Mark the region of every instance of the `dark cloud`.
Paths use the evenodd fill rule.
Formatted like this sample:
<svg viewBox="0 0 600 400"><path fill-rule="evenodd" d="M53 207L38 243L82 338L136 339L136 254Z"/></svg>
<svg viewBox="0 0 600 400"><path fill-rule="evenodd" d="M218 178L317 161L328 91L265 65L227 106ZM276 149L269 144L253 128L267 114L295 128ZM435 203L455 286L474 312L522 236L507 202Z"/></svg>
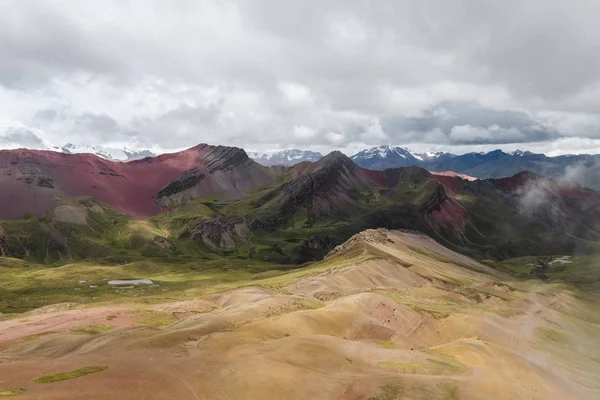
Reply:
<svg viewBox="0 0 600 400"><path fill-rule="evenodd" d="M551 127L543 127L540 122L534 120L524 112L514 111L500 111L486 108L473 104L446 102L426 110L419 117L407 117L400 115L386 116L381 118L381 124L385 133L391 138L398 142L406 142L434 140L434 143L444 136L449 144L499 144L541 142L558 138L559 134ZM430 132L438 132L438 135L431 135Z"/></svg>

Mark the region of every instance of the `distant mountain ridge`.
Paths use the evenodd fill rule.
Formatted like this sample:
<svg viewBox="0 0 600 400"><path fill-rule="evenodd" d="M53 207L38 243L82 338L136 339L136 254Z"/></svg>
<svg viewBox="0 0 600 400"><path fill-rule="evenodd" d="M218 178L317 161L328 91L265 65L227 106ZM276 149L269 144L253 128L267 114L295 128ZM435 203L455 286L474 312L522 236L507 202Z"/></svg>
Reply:
<svg viewBox="0 0 600 400"><path fill-rule="evenodd" d="M600 189L600 155L565 155L553 157L520 150L509 153L499 150L487 152L474 152L458 155L447 153L430 153L420 154L412 152L405 148L386 146L380 146L364 150L350 157L358 165L365 168L380 170L408 166L418 166L436 172L453 171L453 172L483 179L512 176L523 171L531 171L551 178L576 181L582 185L594 189Z"/></svg>
<svg viewBox="0 0 600 400"><path fill-rule="evenodd" d="M257 162L265 166L281 165L286 166L292 166L301 162L308 161L312 162L317 161L324 156L319 152L317 152L295 149L285 149L287 150L260 152L248 152L248 155Z"/></svg>
<svg viewBox="0 0 600 400"><path fill-rule="evenodd" d="M600 155L564 155L551 157L525 150L516 150L512 152L497 150L486 152L472 152L459 155L443 152L414 152L407 148L398 146L381 145L359 151L348 158L361 167L373 170L382 170L410 166L417 166L433 172L443 172L450 171L468 176L482 179L512 176L523 171L531 171L554 179L575 181L587 188L600 190ZM119 148L97 145L77 145L68 143L63 146L56 146L45 144L39 149L71 154L90 153L109 161L129 161L158 156L149 150L133 148ZM246 152L251 159L264 166L279 166L289 167L305 162L316 162L324 156L320 152L296 149L260 152Z"/></svg>
<svg viewBox="0 0 600 400"><path fill-rule="evenodd" d="M59 148L55 147L53 148L67 154L74 154L87 153L94 154L109 161L128 161L145 158L146 157L154 157L157 155L148 150L144 150L127 148L116 148L97 145L75 145L70 142Z"/></svg>
<svg viewBox="0 0 600 400"><path fill-rule="evenodd" d="M380 145L379 146L363 150L350 157L355 163L364 168L380 170L408 166L420 166L426 163L444 159L449 159L456 156L448 153L438 152L417 153L413 152L406 148L395 146Z"/></svg>

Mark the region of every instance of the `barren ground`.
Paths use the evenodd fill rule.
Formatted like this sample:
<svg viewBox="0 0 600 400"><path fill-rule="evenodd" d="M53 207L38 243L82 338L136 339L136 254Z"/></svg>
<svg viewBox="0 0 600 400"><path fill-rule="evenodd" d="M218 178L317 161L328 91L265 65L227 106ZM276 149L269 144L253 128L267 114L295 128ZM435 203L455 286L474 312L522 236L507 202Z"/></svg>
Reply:
<svg viewBox="0 0 600 400"><path fill-rule="evenodd" d="M535 280L518 280L451 251L424 236L402 232L366 231L354 237L337 252L319 264L222 292L202 295L190 300L147 305L102 303L98 305L56 304L0 321L0 392L14 390L16 399L363 399L368 400L419 399L591 400L600 398L600 316L594 311L600 297L561 283L545 283ZM72 379L51 383L35 383L34 378L94 366L107 366L107 370Z"/></svg>

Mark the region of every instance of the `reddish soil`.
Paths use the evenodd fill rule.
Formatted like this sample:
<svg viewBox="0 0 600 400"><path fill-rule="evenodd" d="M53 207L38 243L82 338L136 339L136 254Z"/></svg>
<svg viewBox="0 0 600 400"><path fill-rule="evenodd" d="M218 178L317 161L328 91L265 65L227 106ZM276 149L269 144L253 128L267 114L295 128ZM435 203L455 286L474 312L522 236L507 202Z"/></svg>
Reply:
<svg viewBox="0 0 600 400"><path fill-rule="evenodd" d="M435 209L428 214L432 220L436 222L436 225L443 227L448 231L459 237L463 236L466 230L466 228L470 223L468 211L457 201L453 197L449 197L443 202L442 202L439 209Z"/></svg>
<svg viewBox="0 0 600 400"><path fill-rule="evenodd" d="M464 180L473 181L478 180L478 178L463 174L452 171L435 172L429 171L431 174L437 177L456 177L460 178Z"/></svg>
<svg viewBox="0 0 600 400"><path fill-rule="evenodd" d="M456 173L452 171L436 172L431 172L430 172L436 180L453 193L460 193L463 181L463 180L470 181L474 181L479 179L464 174Z"/></svg>
<svg viewBox="0 0 600 400"><path fill-rule="evenodd" d="M213 170L207 172L207 163L215 164L215 160L222 156L224 168L232 155L230 149L202 144L184 151L128 162L112 162L90 154L65 154L56 152L20 149L14 150L0 150L0 218L21 218L26 214L43 215L58 205L64 196L90 196L107 203L128 214L137 217L149 217L161 211L161 205L156 202L154 196L169 183L177 179L184 172L194 168L205 174L202 183L206 188L205 192L218 191L224 185L223 180L215 181L212 176ZM256 164L255 168L264 168Z"/></svg>

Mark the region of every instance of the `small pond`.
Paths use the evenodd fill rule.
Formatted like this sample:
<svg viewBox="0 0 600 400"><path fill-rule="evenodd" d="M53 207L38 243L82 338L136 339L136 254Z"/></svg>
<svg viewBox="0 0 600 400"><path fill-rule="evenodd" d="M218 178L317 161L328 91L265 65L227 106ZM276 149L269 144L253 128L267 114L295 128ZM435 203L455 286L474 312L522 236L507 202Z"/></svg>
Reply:
<svg viewBox="0 0 600 400"><path fill-rule="evenodd" d="M110 285L135 285L146 284L150 285L153 284L153 281L149 279L119 279L117 280L112 280L108 281L109 286Z"/></svg>

